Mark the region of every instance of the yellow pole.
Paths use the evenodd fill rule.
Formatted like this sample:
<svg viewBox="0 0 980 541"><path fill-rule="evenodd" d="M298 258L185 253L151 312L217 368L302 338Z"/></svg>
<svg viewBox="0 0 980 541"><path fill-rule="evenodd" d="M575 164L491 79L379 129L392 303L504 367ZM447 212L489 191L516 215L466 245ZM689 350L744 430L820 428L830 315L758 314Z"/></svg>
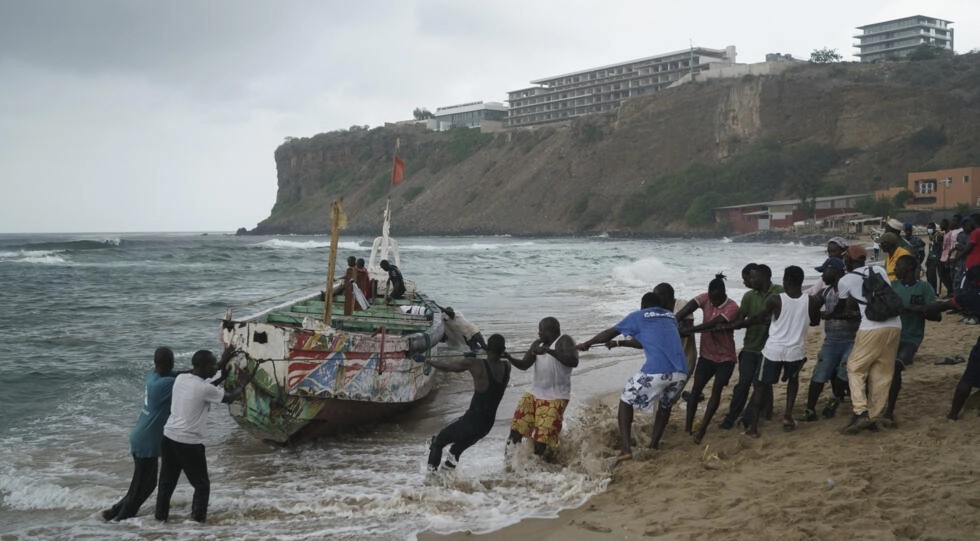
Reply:
<svg viewBox="0 0 980 541"><path fill-rule="evenodd" d="M323 320L325 325L332 326L333 287L335 276L335 269L337 254L337 248L341 226L340 222L342 213L341 205L342 199L333 201L331 215L331 232L329 252L329 259L326 283L324 313Z"/></svg>

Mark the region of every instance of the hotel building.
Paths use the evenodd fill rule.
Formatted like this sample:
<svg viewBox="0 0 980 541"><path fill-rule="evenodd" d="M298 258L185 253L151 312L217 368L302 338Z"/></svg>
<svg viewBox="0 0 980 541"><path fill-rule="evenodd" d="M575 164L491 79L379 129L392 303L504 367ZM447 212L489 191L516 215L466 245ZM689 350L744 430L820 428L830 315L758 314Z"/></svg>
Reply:
<svg viewBox="0 0 980 541"><path fill-rule="evenodd" d="M954 47L954 32L950 25L952 21L917 15L858 27L861 33L854 37L860 41L855 45L860 51L857 55L862 62L872 62L906 56L922 44L941 48L952 52Z"/></svg>
<svg viewBox="0 0 980 541"><path fill-rule="evenodd" d="M509 110L507 119L509 127L521 127L563 121L579 116L616 110L626 98L654 93L666 88L684 76L709 69L713 64L730 65L735 63L736 46L729 46L724 49L711 49L699 47L579 71L532 81L533 86L508 93Z"/></svg>

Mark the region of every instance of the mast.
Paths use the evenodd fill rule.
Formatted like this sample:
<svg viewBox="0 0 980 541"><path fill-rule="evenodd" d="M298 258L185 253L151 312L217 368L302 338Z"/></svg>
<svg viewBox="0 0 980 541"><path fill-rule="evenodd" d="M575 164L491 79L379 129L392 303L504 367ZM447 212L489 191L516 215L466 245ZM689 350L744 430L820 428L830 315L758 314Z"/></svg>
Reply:
<svg viewBox="0 0 980 541"><path fill-rule="evenodd" d="M323 320L325 325L332 326L333 283L335 278L335 270L339 237L340 230L346 227L346 216L342 208L342 204L343 198L333 201L331 212L331 231L329 251L329 258L326 282L326 286L324 294L325 299Z"/></svg>

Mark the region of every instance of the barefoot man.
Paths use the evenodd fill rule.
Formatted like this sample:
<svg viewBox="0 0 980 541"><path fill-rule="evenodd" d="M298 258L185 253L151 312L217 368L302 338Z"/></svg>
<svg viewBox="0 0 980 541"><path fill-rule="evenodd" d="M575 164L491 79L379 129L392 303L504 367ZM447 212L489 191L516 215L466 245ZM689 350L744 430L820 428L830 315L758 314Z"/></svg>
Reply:
<svg viewBox="0 0 980 541"><path fill-rule="evenodd" d="M469 408L461 417L450 424L432 439L428 461L429 470L435 471L439 468L444 446L451 444L450 455L443 466L451 469L455 467L464 451L487 435L493 426L498 406L502 398L510 377L510 365L507 361L515 361L506 351L505 339L500 334L493 334L488 341L486 359L468 357L444 359L440 358L430 358L427 362L438 369L453 372L469 371L474 381L474 392Z"/></svg>
<svg viewBox="0 0 980 541"><path fill-rule="evenodd" d="M534 442L535 455L543 455L547 449L557 447L562 426L564 412L570 397L572 369L580 362L573 338L561 333L559 321L553 317L546 317L539 322L539 338L532 343L529 349L521 360L511 359L513 366L523 371L534 365L534 374L531 392L522 396L514 412L509 441L513 444L518 444L526 437L530 437Z"/></svg>
<svg viewBox="0 0 980 541"><path fill-rule="evenodd" d="M618 415L620 434L620 451L617 461L630 460L632 456L630 442L634 408L649 412L657 402L658 407L653 427L650 448L658 448L673 405L679 397L688 376L686 359L682 347L675 316L656 293L648 292L641 298L641 309L629 314L615 326L605 330L577 346L580 351L587 351L592 345L603 343L610 349L617 346L642 347L646 360L640 371L628 381L619 402ZM629 340L611 341L617 335L630 336Z"/></svg>

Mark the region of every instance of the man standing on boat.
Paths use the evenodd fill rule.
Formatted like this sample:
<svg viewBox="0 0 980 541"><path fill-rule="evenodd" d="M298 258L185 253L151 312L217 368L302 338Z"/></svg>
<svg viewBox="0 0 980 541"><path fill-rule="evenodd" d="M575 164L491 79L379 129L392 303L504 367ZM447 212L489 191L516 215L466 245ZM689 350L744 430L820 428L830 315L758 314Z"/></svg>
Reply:
<svg viewBox="0 0 980 541"><path fill-rule="evenodd" d="M517 368L524 371L534 365L534 376L531 391L522 396L515 410L511 425L510 443L518 444L527 436L534 441L534 453L542 456L546 450L557 446L563 421L563 415L570 397L572 368L578 366L579 358L573 338L561 333L559 321L553 317L546 317L539 322L538 339L534 341L522 359L510 361Z"/></svg>
<svg viewBox="0 0 980 541"><path fill-rule="evenodd" d="M389 278L388 282L390 288L390 292L388 296L388 300L393 299L400 299L404 298L406 290L402 274L397 266L390 263L386 260L381 260L379 264L381 269L388 273Z"/></svg>
<svg viewBox="0 0 980 541"><path fill-rule="evenodd" d="M157 484L160 452L164 426L170 414L172 389L176 375L173 371L174 355L170 348L158 347L154 354L154 370L145 378L145 392L143 405L135 425L130 434L131 453L134 461L134 471L130 486L125 496L117 503L110 508L102 511L101 516L106 521L127 519L136 516L141 506L155 489Z"/></svg>
<svg viewBox="0 0 980 541"><path fill-rule="evenodd" d="M669 418L672 407L679 398L688 376L687 365L674 313L656 293L648 292L641 299L641 309L630 313L619 323L577 346L580 351L587 351L593 344L604 343L610 349L617 346L639 347L643 349L646 359L639 372L627 382L619 402L618 417L620 436L620 452L616 461L632 460L631 445L631 427L635 408L645 411L651 411L656 403L657 410L649 447L657 448ZM612 341L619 334L630 339Z"/></svg>
<svg viewBox="0 0 980 541"><path fill-rule="evenodd" d="M223 352L220 363L211 351L203 350L196 352L192 358L192 372L178 375L173 386L171 415L164 428L161 453L162 460L155 512L155 519L166 522L169 517L170 501L182 471L194 489L192 504L192 519L203 524L206 520L210 489L204 443L208 414L212 404L232 402L240 396L245 386L252 378L253 374L248 372L242 373L240 385L232 392L226 392L218 385L225 377L215 378L216 373L223 370L236 351L233 347L229 347Z"/></svg>
<svg viewBox="0 0 980 541"><path fill-rule="evenodd" d="M449 457L444 464L446 468L454 468L462 453L489 433L493 425L498 407L510 378L510 364L506 361L515 362L514 358L505 351L505 340L501 335L495 334L490 336L487 346L487 359L479 359L471 357L443 359L439 358L431 358L426 361L438 369L453 372L469 371L474 381L474 393L468 410L459 418L444 428L431 442L428 460L428 466L431 471L438 470L441 461L443 449L446 445L452 444Z"/></svg>

